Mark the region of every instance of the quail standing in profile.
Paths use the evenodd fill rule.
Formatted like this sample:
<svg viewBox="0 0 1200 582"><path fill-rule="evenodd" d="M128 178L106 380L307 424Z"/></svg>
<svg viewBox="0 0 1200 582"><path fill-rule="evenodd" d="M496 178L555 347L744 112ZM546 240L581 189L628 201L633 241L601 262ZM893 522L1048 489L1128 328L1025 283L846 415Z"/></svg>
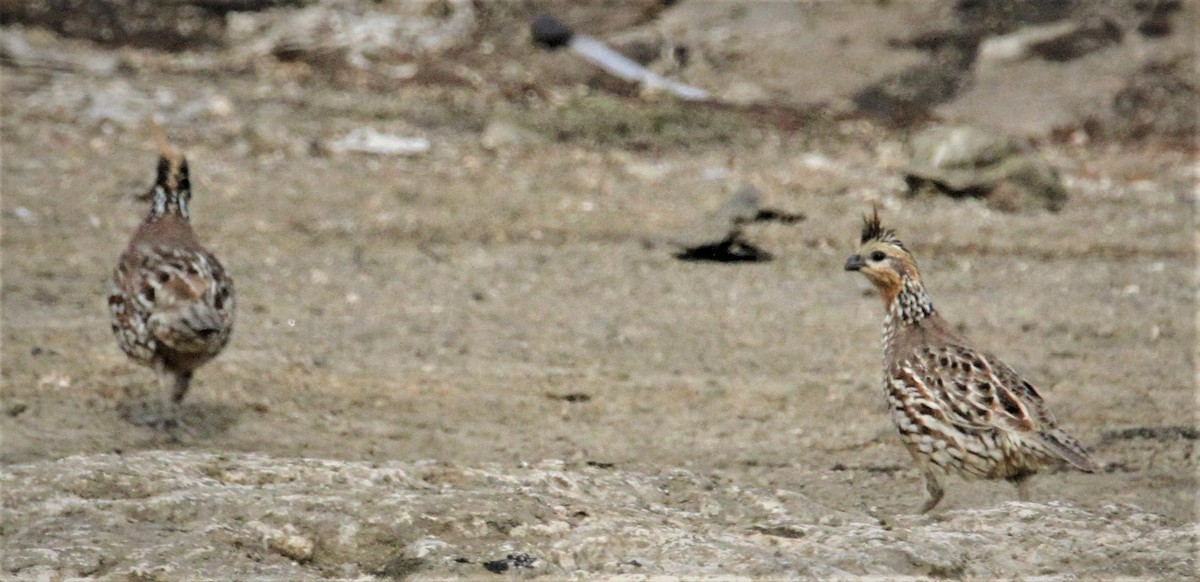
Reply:
<svg viewBox="0 0 1200 582"><path fill-rule="evenodd" d="M112 329L122 349L131 359L156 371L160 376L162 408L159 414L133 420L165 431L179 427L179 409L195 370L220 353L230 339L234 320L235 304L232 280L216 256L201 246L189 221L190 188L187 161L181 152L168 143L157 125L155 131L160 154L150 209L121 255L106 289Z"/></svg>
<svg viewBox="0 0 1200 582"><path fill-rule="evenodd" d="M1099 468L1077 440L1061 430L1037 390L997 357L973 348L966 339L953 331L935 309L923 285L915 260L891 229L884 229L876 212L864 221L859 250L845 261L845 270L861 272L880 292L887 313L883 329L884 387L892 419L924 477L927 499L920 512L932 510L944 496L938 474L956 474L967 479L1004 479L1017 485L1019 498L1027 500L1026 480L1043 466L1067 464L1090 474Z"/></svg>

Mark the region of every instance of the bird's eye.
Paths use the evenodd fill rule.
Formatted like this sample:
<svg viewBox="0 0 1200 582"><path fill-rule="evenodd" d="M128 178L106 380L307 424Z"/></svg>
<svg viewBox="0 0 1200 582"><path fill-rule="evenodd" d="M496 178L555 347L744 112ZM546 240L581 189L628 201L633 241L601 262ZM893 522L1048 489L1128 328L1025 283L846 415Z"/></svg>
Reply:
<svg viewBox="0 0 1200 582"><path fill-rule="evenodd" d="M877 250L873 252L870 256L871 260L877 262L882 261L886 258L886 254L882 251Z"/></svg>

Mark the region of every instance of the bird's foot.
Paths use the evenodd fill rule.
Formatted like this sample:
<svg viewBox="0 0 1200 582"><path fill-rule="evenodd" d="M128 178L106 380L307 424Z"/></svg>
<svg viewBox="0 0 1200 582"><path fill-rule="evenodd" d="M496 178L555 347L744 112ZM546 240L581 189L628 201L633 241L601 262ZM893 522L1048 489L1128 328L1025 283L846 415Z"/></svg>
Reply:
<svg viewBox="0 0 1200 582"><path fill-rule="evenodd" d="M169 437L171 441L178 443L189 443L195 436L196 432L194 428L184 422L178 406L169 404L156 407L146 402L131 404L123 412L122 416L133 425L151 428Z"/></svg>

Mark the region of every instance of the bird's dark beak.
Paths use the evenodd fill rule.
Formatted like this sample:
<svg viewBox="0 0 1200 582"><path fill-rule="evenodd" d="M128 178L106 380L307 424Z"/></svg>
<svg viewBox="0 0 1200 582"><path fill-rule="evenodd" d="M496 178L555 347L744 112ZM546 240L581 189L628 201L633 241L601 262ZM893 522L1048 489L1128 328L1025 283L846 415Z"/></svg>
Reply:
<svg viewBox="0 0 1200 582"><path fill-rule="evenodd" d="M847 271L857 271L865 266L865 262L859 253L849 256L843 268Z"/></svg>

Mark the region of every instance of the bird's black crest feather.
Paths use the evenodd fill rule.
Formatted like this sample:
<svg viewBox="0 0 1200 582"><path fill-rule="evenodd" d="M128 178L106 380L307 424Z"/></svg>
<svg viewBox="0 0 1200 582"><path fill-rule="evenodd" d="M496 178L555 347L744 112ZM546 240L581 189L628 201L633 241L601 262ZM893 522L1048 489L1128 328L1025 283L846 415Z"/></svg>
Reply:
<svg viewBox="0 0 1200 582"><path fill-rule="evenodd" d="M870 216L864 215L863 217L864 223L861 235L860 243L864 244L870 241L875 241L895 243L899 243L893 230L884 228L881 223L878 212L877 206Z"/></svg>
<svg viewBox="0 0 1200 582"><path fill-rule="evenodd" d="M181 156L172 159L164 155L159 157L156 179L156 185L168 191L186 191L190 190L189 174L187 160Z"/></svg>

